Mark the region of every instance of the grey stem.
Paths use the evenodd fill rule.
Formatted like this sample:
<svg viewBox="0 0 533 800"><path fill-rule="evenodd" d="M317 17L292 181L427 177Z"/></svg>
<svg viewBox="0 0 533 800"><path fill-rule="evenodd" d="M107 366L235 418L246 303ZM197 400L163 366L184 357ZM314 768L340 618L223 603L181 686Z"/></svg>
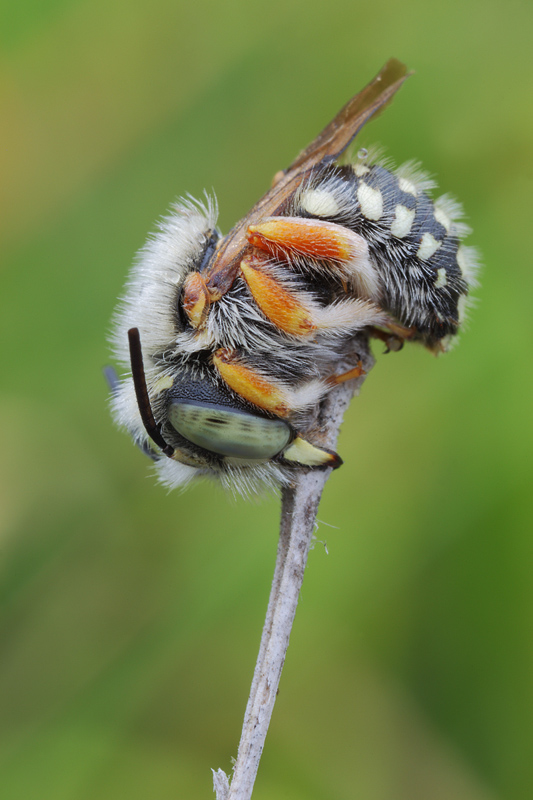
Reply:
<svg viewBox="0 0 533 800"><path fill-rule="evenodd" d="M268 607L247 707L231 785L227 775L220 769L212 774L217 800L250 800L276 697L314 530L317 511L322 492L331 470L302 472L297 475L293 483L282 491L280 534L274 574ZM334 450L343 416L353 395L357 393L365 376L338 385L327 396L318 409L312 425L313 441ZM369 351L367 338L360 335L353 342L366 373L375 363ZM355 364L347 360L340 365L340 371L350 369Z"/></svg>

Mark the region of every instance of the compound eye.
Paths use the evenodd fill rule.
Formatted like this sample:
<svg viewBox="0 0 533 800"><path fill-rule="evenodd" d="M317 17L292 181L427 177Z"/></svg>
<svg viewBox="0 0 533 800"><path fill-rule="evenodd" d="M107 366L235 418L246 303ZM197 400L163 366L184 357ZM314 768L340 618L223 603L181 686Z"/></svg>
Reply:
<svg viewBox="0 0 533 800"><path fill-rule="evenodd" d="M193 443L207 450L221 455L247 459L270 459L280 452L288 443L291 437L291 430L287 424L281 420L263 418L241 411L228 409L221 406L186 402L172 402L169 407L169 420L176 431Z"/></svg>

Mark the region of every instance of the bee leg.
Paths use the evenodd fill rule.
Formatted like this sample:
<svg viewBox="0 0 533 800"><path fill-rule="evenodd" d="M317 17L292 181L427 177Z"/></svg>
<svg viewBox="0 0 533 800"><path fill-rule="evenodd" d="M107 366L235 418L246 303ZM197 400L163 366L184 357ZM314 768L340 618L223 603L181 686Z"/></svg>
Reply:
<svg viewBox="0 0 533 800"><path fill-rule="evenodd" d="M306 335L314 331L318 327L314 324L311 311L298 296L296 292L290 290L270 274L264 271L264 262L269 260L251 254L248 258L242 260L240 265L241 273L248 286L257 305L268 319L281 330L287 333L295 335Z"/></svg>
<svg viewBox="0 0 533 800"><path fill-rule="evenodd" d="M196 329L200 329L204 327L209 310L210 302L210 295L204 279L199 272L191 272L185 280L182 297L182 306L192 326Z"/></svg>
<svg viewBox="0 0 533 800"><path fill-rule="evenodd" d="M319 469L330 468L335 469L342 465L342 460L339 455L335 452L326 448L321 448L314 445L300 435L298 435L280 455L279 458L283 461L294 463L312 468Z"/></svg>
<svg viewBox="0 0 533 800"><path fill-rule="evenodd" d="M289 388L259 373L255 369L248 365L237 351L226 348L221 348L213 354L213 363L224 382L235 392L243 398L257 407L272 413L282 418L288 418L292 413L303 410L314 405L331 389L331 385L326 381L318 379L313 379L295 388Z"/></svg>
<svg viewBox="0 0 533 800"><path fill-rule="evenodd" d="M321 264L327 264L330 270L334 268L341 278L346 279L355 286L360 296L372 299L379 295L379 279L375 268L370 261L367 241L363 237L346 227L326 220L307 218L273 216L260 223L248 226L247 235L248 241L255 247L287 260L290 265L290 254L306 257L316 260L316 269L324 269Z"/></svg>
<svg viewBox="0 0 533 800"><path fill-rule="evenodd" d="M380 329L376 327L369 327L369 335L373 338L377 339L385 343L386 347L383 354L387 354L390 352L399 352L403 347L405 339L396 335Z"/></svg>
<svg viewBox="0 0 533 800"><path fill-rule="evenodd" d="M270 259L266 254L257 251L249 254L240 264L241 273L256 303L263 313L276 327L285 332L300 337L305 337L318 331L353 332L369 325L387 324L389 319L385 313L370 301L353 298L344 299L324 307L319 305L307 294L296 289L285 281L279 279L273 271Z"/></svg>
<svg viewBox="0 0 533 800"><path fill-rule="evenodd" d="M340 384L352 379L360 377L366 374L366 372L363 368L361 361L358 361L357 365L353 368L345 372L341 373L337 375L330 376L328 379L328 383L332 386Z"/></svg>
<svg viewBox="0 0 533 800"><path fill-rule="evenodd" d="M281 417L286 417L289 413L289 398L283 389L256 372L245 364L236 351L221 347L213 356L213 364L226 384L234 391L242 397L260 408L273 413Z"/></svg>
<svg viewBox="0 0 533 800"><path fill-rule="evenodd" d="M369 333L372 337L380 340L384 342L386 346L385 353L393 352L397 352L401 350L406 340L411 339L416 333L416 328L407 328L391 321L389 321L386 325L382 326L387 330L383 330L374 326L369 327Z"/></svg>

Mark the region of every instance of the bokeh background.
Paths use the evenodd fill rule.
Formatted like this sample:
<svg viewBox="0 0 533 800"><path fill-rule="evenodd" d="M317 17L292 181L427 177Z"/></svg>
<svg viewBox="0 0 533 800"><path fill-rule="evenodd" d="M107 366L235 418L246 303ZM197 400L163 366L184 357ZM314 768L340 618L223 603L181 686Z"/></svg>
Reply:
<svg viewBox="0 0 533 800"><path fill-rule="evenodd" d="M357 145L381 142L397 163L415 157L464 203L485 263L478 304L458 348L440 360L413 346L379 360L344 423L340 444L345 463L327 485L279 696L253 797L298 800L526 800L533 784L533 606L531 334L532 85L531 52L533 5L523 0L468 0L446 3L333 0L329 3L159 0L3 0L0 10L1 172L0 195L2 368L0 482L2 624L0 668L0 794L6 800L131 800L212 797L211 768L230 770L236 751L275 559L279 501L232 502L210 484L171 494L155 484L144 456L110 423L101 368L108 360L105 331L134 253L176 195L216 189L225 232L268 187L273 174L288 163L392 54L416 70L386 113L366 128Z"/></svg>

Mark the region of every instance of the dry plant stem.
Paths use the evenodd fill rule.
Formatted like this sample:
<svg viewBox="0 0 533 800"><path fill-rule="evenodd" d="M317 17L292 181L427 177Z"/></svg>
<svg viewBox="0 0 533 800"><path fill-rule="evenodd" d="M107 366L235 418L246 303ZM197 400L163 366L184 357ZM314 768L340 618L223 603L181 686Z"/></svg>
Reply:
<svg viewBox="0 0 533 800"><path fill-rule="evenodd" d="M217 800L250 800L280 680L314 529L317 510L322 492L331 470L322 472L314 471L300 473L292 485L283 489L279 541L272 587L250 694L245 714L238 754L230 786L228 778L222 769L212 773ZM363 381L363 377L340 385L330 393L321 405L314 425L315 439L325 446L334 448L344 412ZM367 373L373 363L366 339L360 338L356 342L359 356Z"/></svg>

